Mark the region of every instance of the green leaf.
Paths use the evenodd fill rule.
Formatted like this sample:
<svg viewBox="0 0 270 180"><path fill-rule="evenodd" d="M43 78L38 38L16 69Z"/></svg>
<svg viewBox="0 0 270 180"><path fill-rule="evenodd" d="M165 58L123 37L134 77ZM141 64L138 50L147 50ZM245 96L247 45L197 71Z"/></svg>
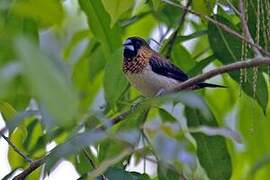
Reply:
<svg viewBox="0 0 270 180"><path fill-rule="evenodd" d="M13 150L13 148L9 147L8 152L8 158L10 165L12 169L21 168L22 168L27 165L27 161L24 160L18 153ZM27 131L19 127L17 128L16 128L10 136L9 138L12 143L22 151L24 150L23 146L23 142L27 135Z"/></svg>
<svg viewBox="0 0 270 180"><path fill-rule="evenodd" d="M192 8L194 11L204 15L211 15L213 12L214 7L216 2L216 0L195 0L197 1L192 1Z"/></svg>
<svg viewBox="0 0 270 180"><path fill-rule="evenodd" d="M48 59L45 55L41 53L39 49L33 45L30 41L22 37L17 39L16 43L18 58L20 59L23 66L23 72L34 94L40 101L45 107L48 112L56 121L58 125L63 126L71 125L76 114L78 106L77 95L71 85L66 79L63 74L57 69L52 61Z"/></svg>
<svg viewBox="0 0 270 180"><path fill-rule="evenodd" d="M130 9L131 9L135 2L133 1L135 0L102 0L103 5L106 11L110 14L111 18L111 28L115 24L120 16L125 12Z"/></svg>
<svg viewBox="0 0 270 180"><path fill-rule="evenodd" d="M5 102L2 102L1 100L0 105L0 112L1 112L3 117L5 121L7 121L15 117L16 113L16 111L9 103Z"/></svg>
<svg viewBox="0 0 270 180"><path fill-rule="evenodd" d="M159 114L163 122L177 122L176 118L174 117L167 111L165 109L159 108Z"/></svg>
<svg viewBox="0 0 270 180"><path fill-rule="evenodd" d="M104 69L106 61L100 45L95 39L92 39L91 41L85 49L84 53L83 54L77 61L74 65L73 67L72 78L75 86L78 90L80 95L80 112L85 112L89 110L89 107L94 100L103 82L101 81L102 79L101 71Z"/></svg>
<svg viewBox="0 0 270 180"><path fill-rule="evenodd" d="M232 173L232 168L231 159L227 147L226 142L224 137L218 136L208 136L204 134L200 133L192 133L192 135L195 139L197 144L197 154L201 165L206 171L209 178L215 180L226 180L230 178ZM185 112L188 122L188 127L197 127L203 125L211 126L216 128L218 125L216 120L214 117L207 119L197 110L191 109L193 108L186 107Z"/></svg>
<svg viewBox="0 0 270 180"><path fill-rule="evenodd" d="M193 68L192 66L192 69L189 70L187 74L191 76L194 76L199 74L203 72L201 71L208 65L216 59L216 57L212 55L202 60L197 63L196 64Z"/></svg>
<svg viewBox="0 0 270 180"><path fill-rule="evenodd" d="M161 4L161 1L159 0L152 0L152 4L155 11L157 11L159 8Z"/></svg>
<svg viewBox="0 0 270 180"><path fill-rule="evenodd" d="M210 45L215 55L223 64L227 64L235 62L241 59L241 47L242 49L241 41L235 37L224 31L212 23L209 23L208 30L208 36ZM245 93L251 97L255 98L260 105L264 111L266 111L268 100L268 88L265 80L260 70L257 74L258 78L256 84L257 87L254 95L253 88L254 85L253 80L253 74L251 70L248 70L248 74L247 81L242 84L242 88ZM220 16L216 16L216 18L219 22L224 24L233 29L236 29L228 20ZM230 76L236 81L240 84L240 71L230 73ZM250 56L250 50L248 56Z"/></svg>
<svg viewBox="0 0 270 180"><path fill-rule="evenodd" d="M91 165L89 160L86 156L85 153L81 152L79 154L75 155L74 160L75 158L75 167L79 174L83 175L83 174L88 172L93 169L92 165ZM83 149L82 151L84 151Z"/></svg>
<svg viewBox="0 0 270 180"><path fill-rule="evenodd" d="M208 23L208 36L210 45L216 57L220 60L225 64L233 63L241 58L241 49L242 45L240 40L234 36L226 32L212 23ZM237 30L228 20L223 17L219 16L215 16L215 19L221 23L222 23L237 31Z"/></svg>
<svg viewBox="0 0 270 180"><path fill-rule="evenodd" d="M101 2L100 1L96 1L80 0L80 5L82 9L86 14L88 18L88 22L91 30L96 39L100 42L103 52L107 62L105 70L105 78L104 82L105 96L107 101L109 105L114 106L120 97L127 86L127 81L123 75L121 65L122 60L121 53L119 49L121 47L120 30L119 26L117 25L110 27L110 18L108 14L105 10Z"/></svg>
<svg viewBox="0 0 270 180"><path fill-rule="evenodd" d="M45 152L45 150L46 142L39 142L40 139L43 135L43 129L38 119L34 119L30 121L26 128L28 133L26 138L25 139L23 144L25 150L26 148L27 152L31 152L31 156L37 158L38 158L44 154Z"/></svg>
<svg viewBox="0 0 270 180"><path fill-rule="evenodd" d="M43 25L48 26L61 23L64 17L64 13L62 5L60 1L56 0L29 0L27 1L21 1L15 4L13 10L14 13L20 16L25 17L36 19L38 21Z"/></svg>
<svg viewBox="0 0 270 180"><path fill-rule="evenodd" d="M81 8L85 13L88 18L88 23L90 27L90 29L94 36L101 44L103 48L103 52L107 55L105 55L108 60L111 52L112 53L113 52L121 46L120 34L119 30L120 30L118 26L116 24L112 29L110 26L110 18L108 14L105 10L101 2L101 1L94 0L96 1L83 0L79 0L80 6Z"/></svg>
<svg viewBox="0 0 270 180"><path fill-rule="evenodd" d="M173 46L171 54L171 56L174 63L175 64L182 69L184 70L182 71L188 71L195 65L195 61L192 58L190 53L188 52L186 48L181 45L177 43Z"/></svg>
<svg viewBox="0 0 270 180"><path fill-rule="evenodd" d="M113 139L106 139L99 144L99 148L98 159L100 163L101 163L118 155L120 150L121 150L128 146L129 145L125 142ZM124 165L119 165L119 167L122 167Z"/></svg>
<svg viewBox="0 0 270 180"><path fill-rule="evenodd" d="M160 10L156 12L154 12L154 15L162 22L163 22L170 27L172 27L176 28L178 26L179 22L179 18L182 14L183 13L182 9L178 8L179 7L172 6L166 3L163 3L162 1Z"/></svg>
<svg viewBox="0 0 270 180"><path fill-rule="evenodd" d="M108 179L113 180L128 180L126 179L131 180L150 180L150 177L146 174L142 174L135 172L130 172L126 171L123 169L118 168L114 167L109 168L104 174Z"/></svg>
<svg viewBox="0 0 270 180"><path fill-rule="evenodd" d="M180 178L180 176L178 172L173 169L169 168L167 164L167 167L166 164L159 162L158 165L157 173L158 175L158 179L161 180L179 180Z"/></svg>
<svg viewBox="0 0 270 180"><path fill-rule="evenodd" d="M106 98L109 102L111 106L115 105L119 99L120 97L124 92L124 91L128 85L128 82L122 71L122 66L121 68L122 62L122 52L119 48L119 50L115 52L112 56L112 59L107 62L105 69L105 74L104 87Z"/></svg>
<svg viewBox="0 0 270 180"><path fill-rule="evenodd" d="M265 1L259 1L247 0L245 4L249 4L245 7L247 10L247 17L248 21L247 21L250 33L251 33L252 37L255 41L255 42L265 49L269 49L270 45L269 33L270 29L269 24L270 24L269 13L269 2ZM260 11L258 16L258 14L257 10L258 6L258 1L260 4ZM258 28L257 29L258 23L260 27ZM259 36L257 36L257 35L259 32ZM259 37L259 41L257 40L258 38ZM268 2L268 6L267 4Z"/></svg>

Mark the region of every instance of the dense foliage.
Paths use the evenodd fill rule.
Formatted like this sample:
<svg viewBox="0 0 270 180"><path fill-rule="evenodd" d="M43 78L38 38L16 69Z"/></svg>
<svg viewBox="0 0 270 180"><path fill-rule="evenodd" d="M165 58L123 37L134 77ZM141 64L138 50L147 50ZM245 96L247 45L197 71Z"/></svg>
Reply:
<svg viewBox="0 0 270 180"><path fill-rule="evenodd" d="M151 46L168 58L192 77L213 68L254 57L251 46L244 41L229 33L214 22L210 22L205 16L221 23L243 35L240 16L239 2L235 0L186 0L64 0L0 0L0 109L9 133L5 133L21 152L33 160L44 158L45 168L39 168L28 175L27 179L35 179L52 171L63 158L70 161L83 179L96 177L102 179L159 179L163 180L190 179L210 179L217 180L249 178L254 179L269 179L270 145L268 141L270 133L269 78L270 68L266 65L256 68L244 69L215 77L208 81L225 85L226 89L208 89L191 92L180 92L152 98L144 98L133 88L129 84L122 72L122 42L129 36L139 36L149 40ZM255 43L259 45L266 51L270 49L270 0L245 0L245 12L248 22L248 26ZM9 146L8 158L12 171L6 178L13 175L17 169L26 169L30 164ZM141 166L152 166L154 173L144 172L133 172L129 167L131 159ZM187 4L192 11L200 14L200 16L193 15L181 8ZM51 142L58 144L48 153L45 146Z"/></svg>

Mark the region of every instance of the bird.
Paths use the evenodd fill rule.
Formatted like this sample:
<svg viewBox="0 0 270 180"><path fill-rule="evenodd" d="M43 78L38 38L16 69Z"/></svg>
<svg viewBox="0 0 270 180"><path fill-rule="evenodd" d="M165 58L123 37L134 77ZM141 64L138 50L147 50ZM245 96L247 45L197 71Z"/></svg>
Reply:
<svg viewBox="0 0 270 180"><path fill-rule="evenodd" d="M143 38L134 36L126 39L123 44L124 48L123 53L123 59L122 68L123 72L132 86L136 88L143 96L147 97L151 97L161 95L162 93L170 91L189 79L188 75L175 65L167 59L163 57L157 52L152 49L149 45ZM218 87L223 88L224 86L202 82L196 84L189 88L191 90L209 87L214 88Z"/></svg>

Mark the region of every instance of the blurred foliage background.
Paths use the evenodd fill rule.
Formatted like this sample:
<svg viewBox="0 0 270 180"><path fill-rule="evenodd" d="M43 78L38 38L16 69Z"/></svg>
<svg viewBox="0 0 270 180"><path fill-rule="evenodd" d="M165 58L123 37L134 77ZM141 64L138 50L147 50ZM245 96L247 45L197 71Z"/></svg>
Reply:
<svg viewBox="0 0 270 180"><path fill-rule="evenodd" d="M5 0L0 0L0 109L8 130L7 136L19 149L34 161L48 154L44 168L37 169L26 179L38 179L52 171L63 158L73 164L81 178L118 179L159 179L163 180L186 179L212 179L216 180L229 179L270 179L270 173L270 130L269 81L269 67L265 66L217 76L208 81L226 85L227 89L207 89L194 92L184 92L158 97L143 99L132 111L128 111L141 94L131 87L122 73L122 42L129 36L139 36L148 40L153 39L161 44L149 41L152 47L167 57L191 76L196 75L216 67L253 57L253 53L248 45L205 19L197 17L188 13L183 24L179 27L179 21L184 13L178 4L186 5L188 1L180 0ZM209 16L242 34L237 0L193 0L189 6L195 12ZM268 51L270 48L270 0L246 0L245 4L249 27L255 41ZM9 179L19 169L25 169L29 163L9 147L8 158L12 171L4 178ZM142 172L134 172L129 168L131 160L144 167ZM111 119L127 111L122 121L113 126ZM179 29L171 51L167 51L175 29ZM46 152L46 145L54 141L57 145L51 152ZM145 170L151 166L151 173Z"/></svg>

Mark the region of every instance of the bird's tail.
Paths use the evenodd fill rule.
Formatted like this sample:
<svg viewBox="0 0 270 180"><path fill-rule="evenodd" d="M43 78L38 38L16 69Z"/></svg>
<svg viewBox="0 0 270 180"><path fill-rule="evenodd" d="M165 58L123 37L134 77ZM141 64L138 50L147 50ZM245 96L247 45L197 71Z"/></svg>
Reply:
<svg viewBox="0 0 270 180"><path fill-rule="evenodd" d="M200 88L210 87L211 88L226 88L226 86L219 85L208 83L201 82L203 83L199 83L196 85Z"/></svg>

